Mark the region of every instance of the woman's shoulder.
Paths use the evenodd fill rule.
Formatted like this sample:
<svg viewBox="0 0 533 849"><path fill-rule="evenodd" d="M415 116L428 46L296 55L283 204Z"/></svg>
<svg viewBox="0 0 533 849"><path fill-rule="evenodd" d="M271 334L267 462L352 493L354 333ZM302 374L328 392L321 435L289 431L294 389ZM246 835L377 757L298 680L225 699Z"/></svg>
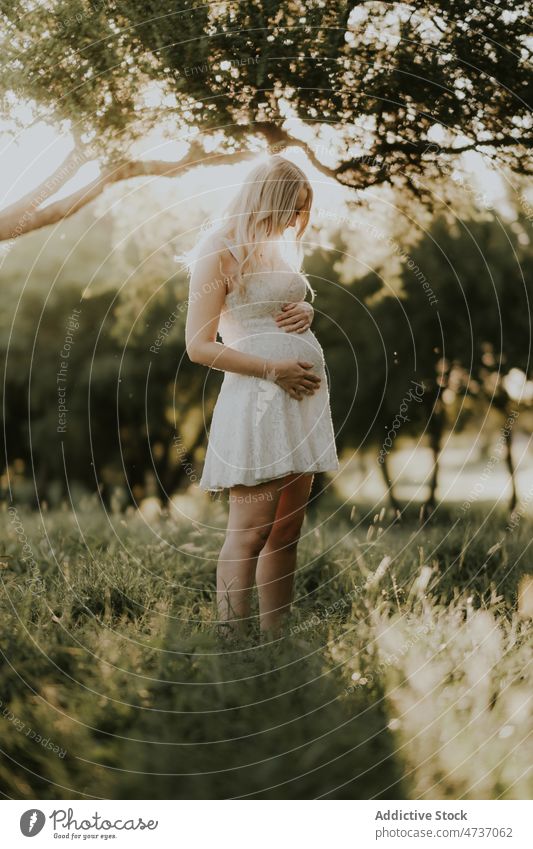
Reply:
<svg viewBox="0 0 533 849"><path fill-rule="evenodd" d="M229 247L233 247L234 238L231 233L225 232L218 232L214 234L216 239L221 243Z"/></svg>
<svg viewBox="0 0 533 849"><path fill-rule="evenodd" d="M235 252L231 238L224 233L218 232L208 233L204 236L203 241L204 249L211 254L223 255L227 255L236 259Z"/></svg>
<svg viewBox="0 0 533 849"><path fill-rule="evenodd" d="M224 279L227 294L233 289L233 278L238 269L238 262L232 246L231 238L222 233L214 233L210 241L210 251L215 260L217 271Z"/></svg>

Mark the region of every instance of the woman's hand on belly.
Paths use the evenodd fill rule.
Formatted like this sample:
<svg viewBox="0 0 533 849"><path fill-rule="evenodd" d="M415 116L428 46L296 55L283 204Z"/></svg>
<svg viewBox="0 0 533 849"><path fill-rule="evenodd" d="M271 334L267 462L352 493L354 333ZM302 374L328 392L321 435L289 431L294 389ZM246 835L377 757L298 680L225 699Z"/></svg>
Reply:
<svg viewBox="0 0 533 849"><path fill-rule="evenodd" d="M321 378L313 371L314 365L307 360L303 359L298 360L294 359L271 361L268 373L270 378L294 398L300 400L306 395L313 395L320 387Z"/></svg>
<svg viewBox="0 0 533 849"><path fill-rule="evenodd" d="M314 309L310 303L303 301L287 303L282 307L282 311L275 317L276 324L287 332L293 332L300 333L304 332L310 328L314 314Z"/></svg>

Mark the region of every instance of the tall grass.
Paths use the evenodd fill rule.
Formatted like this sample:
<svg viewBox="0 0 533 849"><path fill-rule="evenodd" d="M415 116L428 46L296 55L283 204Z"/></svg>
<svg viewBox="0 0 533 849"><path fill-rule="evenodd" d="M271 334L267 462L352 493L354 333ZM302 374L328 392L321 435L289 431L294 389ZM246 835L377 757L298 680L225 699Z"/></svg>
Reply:
<svg viewBox="0 0 533 849"><path fill-rule="evenodd" d="M531 609L517 603L519 581L527 581L532 523L525 518L511 534L504 532L505 516L492 514L489 524L481 504L466 524L451 513L421 528L415 515L400 526L390 523L389 511L352 518L328 505L307 517L300 548L293 614L284 638L267 645L253 639L230 646L219 642L214 629L215 566L224 526L223 505L196 506L193 524L177 517L147 520L140 515L102 516L94 506L76 512L18 513L40 580L30 579L28 554L7 513L3 515L1 640L4 659L0 690L1 792L15 798L527 798L531 791Z"/></svg>

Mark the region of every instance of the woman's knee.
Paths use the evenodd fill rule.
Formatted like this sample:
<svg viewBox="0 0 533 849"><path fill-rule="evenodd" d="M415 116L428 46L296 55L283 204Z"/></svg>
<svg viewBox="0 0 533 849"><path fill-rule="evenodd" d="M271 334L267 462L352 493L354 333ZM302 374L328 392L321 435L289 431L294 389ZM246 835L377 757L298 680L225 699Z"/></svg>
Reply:
<svg viewBox="0 0 533 849"><path fill-rule="evenodd" d="M269 546L278 550L292 549L296 548L300 539L302 525L301 521L292 521L288 520L275 522L271 530L268 538Z"/></svg>
<svg viewBox="0 0 533 849"><path fill-rule="evenodd" d="M271 529L271 524L229 530L226 537L226 542L233 548L237 548L241 553L245 553L251 556L259 554L269 537Z"/></svg>

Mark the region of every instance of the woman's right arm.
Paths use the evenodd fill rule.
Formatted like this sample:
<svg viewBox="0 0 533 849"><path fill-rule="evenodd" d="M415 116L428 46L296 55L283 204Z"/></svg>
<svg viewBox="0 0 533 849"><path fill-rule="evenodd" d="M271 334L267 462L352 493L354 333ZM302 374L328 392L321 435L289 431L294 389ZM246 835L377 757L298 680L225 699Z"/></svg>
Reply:
<svg viewBox="0 0 533 849"><path fill-rule="evenodd" d="M239 351L215 341L220 317L226 294L225 278L221 274L218 260L219 254L215 251L211 256L203 257L196 262L191 276L185 334L187 355L191 361L214 369L277 381L293 397L300 398L309 391L317 389L320 382L319 377L306 371L313 365L302 361L270 360Z"/></svg>
<svg viewBox="0 0 533 849"><path fill-rule="evenodd" d="M247 376L265 377L270 364L268 360L243 353L217 342L216 337L222 308L226 294L225 279L220 274L218 266L218 253L210 256L200 258L195 265L190 282L188 306L185 335L187 353L191 361L219 370L239 373Z"/></svg>

